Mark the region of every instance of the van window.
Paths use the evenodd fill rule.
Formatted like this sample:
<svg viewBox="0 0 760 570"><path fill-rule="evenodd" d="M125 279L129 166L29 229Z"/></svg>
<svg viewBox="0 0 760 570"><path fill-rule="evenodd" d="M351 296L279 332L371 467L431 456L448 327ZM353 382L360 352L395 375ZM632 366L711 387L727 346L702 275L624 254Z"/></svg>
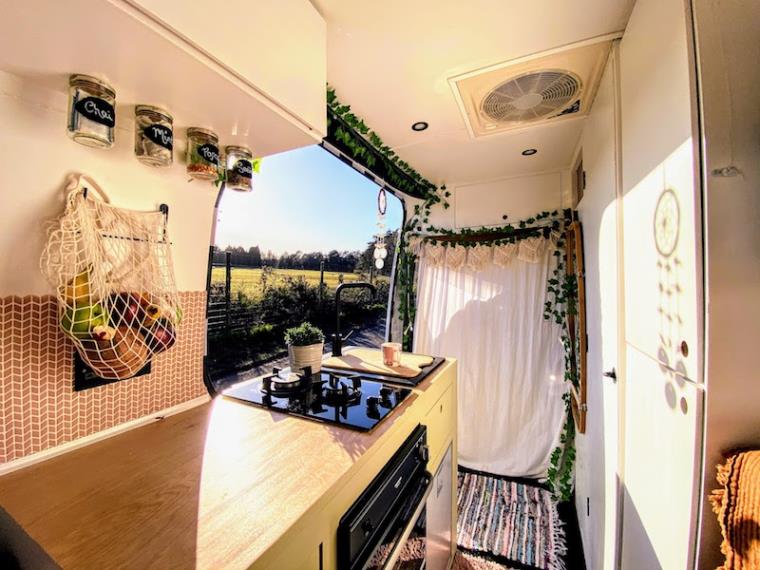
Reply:
<svg viewBox="0 0 760 570"><path fill-rule="evenodd" d="M345 345L378 346L385 339L391 277L397 239L404 216L402 201L385 191L386 214L381 217L378 206L379 186L320 147L313 146L264 158L259 174L254 175L252 193L225 190L220 199L210 273L208 327L207 373L216 389L270 371L273 366L287 367L287 351L284 339L284 330L307 321L321 328L327 338L326 351L335 326L335 289L341 283L366 280L377 286L376 298L366 289L349 289L341 294L343 336L354 330ZM380 269L376 265L376 254L378 235L387 252Z"/></svg>

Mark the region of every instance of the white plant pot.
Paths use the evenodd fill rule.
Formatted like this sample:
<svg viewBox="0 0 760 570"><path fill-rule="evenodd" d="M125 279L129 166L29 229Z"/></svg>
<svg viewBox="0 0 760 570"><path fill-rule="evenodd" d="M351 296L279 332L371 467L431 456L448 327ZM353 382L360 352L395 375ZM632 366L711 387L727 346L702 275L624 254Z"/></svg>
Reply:
<svg viewBox="0 0 760 570"><path fill-rule="evenodd" d="M289 364L292 372L300 373L305 366L310 366L313 373L317 373L321 370L321 366L324 347L324 342L305 346L295 346L289 345L288 350Z"/></svg>

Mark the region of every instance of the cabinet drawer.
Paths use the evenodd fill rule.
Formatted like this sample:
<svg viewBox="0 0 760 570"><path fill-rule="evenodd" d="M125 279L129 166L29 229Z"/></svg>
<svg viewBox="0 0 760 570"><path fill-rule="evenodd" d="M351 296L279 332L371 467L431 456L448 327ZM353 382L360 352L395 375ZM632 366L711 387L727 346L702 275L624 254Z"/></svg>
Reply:
<svg viewBox="0 0 760 570"><path fill-rule="evenodd" d="M423 419L423 423L427 426L428 431L427 434L428 444L430 451L430 464L434 469L440 456L444 452L448 439L451 437L456 426L456 415L454 391L450 386L430 409Z"/></svg>

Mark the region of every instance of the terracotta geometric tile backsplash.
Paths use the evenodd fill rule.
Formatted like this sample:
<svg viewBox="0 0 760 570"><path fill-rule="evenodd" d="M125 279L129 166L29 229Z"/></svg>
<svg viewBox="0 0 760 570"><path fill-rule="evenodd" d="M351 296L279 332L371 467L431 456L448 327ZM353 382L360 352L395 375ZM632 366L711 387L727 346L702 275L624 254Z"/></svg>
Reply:
<svg viewBox="0 0 760 570"><path fill-rule="evenodd" d="M205 343L205 291L179 293L184 315L179 327L177 342L171 349L154 357L151 374L79 392L73 392L73 346L58 327L56 301L53 296L0 297L0 463L4 463L150 414L207 394L202 377L202 361Z"/></svg>

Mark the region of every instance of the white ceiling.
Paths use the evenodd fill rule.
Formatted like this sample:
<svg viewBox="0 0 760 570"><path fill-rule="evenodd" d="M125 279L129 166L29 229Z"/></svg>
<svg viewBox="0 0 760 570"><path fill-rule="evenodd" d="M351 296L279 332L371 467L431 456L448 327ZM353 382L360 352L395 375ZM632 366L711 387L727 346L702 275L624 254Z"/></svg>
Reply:
<svg viewBox="0 0 760 570"><path fill-rule="evenodd" d="M585 120L579 118L478 139L470 138L448 81L452 76L624 29L634 0L382 0L311 0L328 22L328 81L336 90L341 102L349 104L401 157L433 182L457 184L499 179L503 177L568 168ZM427 121L431 127L420 134L409 129L415 121ZM537 148L539 153L525 158L519 153L526 148Z"/></svg>

